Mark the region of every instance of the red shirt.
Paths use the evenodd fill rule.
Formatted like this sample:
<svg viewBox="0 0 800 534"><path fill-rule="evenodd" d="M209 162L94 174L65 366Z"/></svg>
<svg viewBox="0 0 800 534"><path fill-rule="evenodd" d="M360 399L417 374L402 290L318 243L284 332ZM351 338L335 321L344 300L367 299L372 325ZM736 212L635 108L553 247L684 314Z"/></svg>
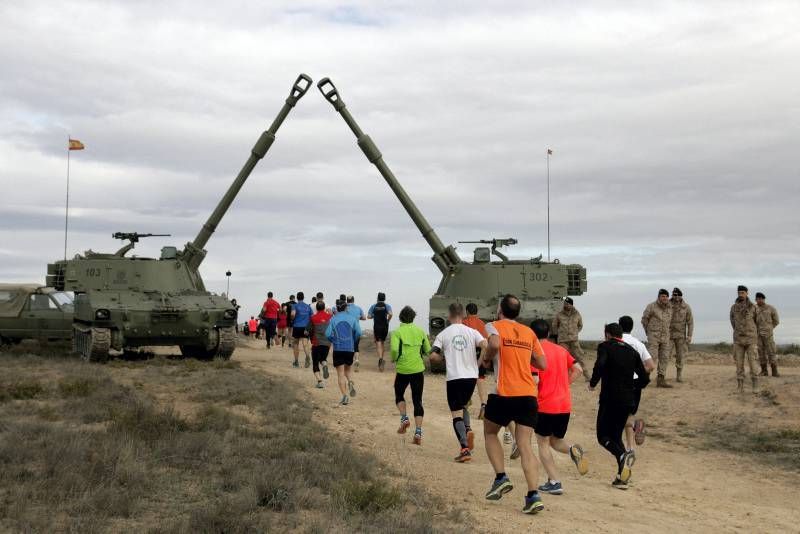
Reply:
<svg viewBox="0 0 800 534"><path fill-rule="evenodd" d="M277 319L279 310L281 306L275 299L270 298L265 301L262 309L265 319Z"/></svg>
<svg viewBox="0 0 800 534"><path fill-rule="evenodd" d="M319 342L316 336L317 326L320 325L327 325L330 321L333 315L325 310L321 311L317 311L315 314L311 316L310 320L313 326L311 337L312 346L317 346Z"/></svg>
<svg viewBox="0 0 800 534"><path fill-rule="evenodd" d="M569 352L563 347L543 339L540 343L544 352L547 364L545 370L538 370L539 380L539 392L538 401L540 413L555 414L565 414L571 412L571 398L569 378L570 371L575 361Z"/></svg>
<svg viewBox="0 0 800 534"><path fill-rule="evenodd" d="M278 321L277 328L285 328L288 326L287 315L284 311L280 311L278 315Z"/></svg>
<svg viewBox="0 0 800 534"><path fill-rule="evenodd" d="M252 319L248 321L249 332L250 331L251 333L255 333L257 329L258 324L256 320Z"/></svg>
<svg viewBox="0 0 800 534"><path fill-rule="evenodd" d="M476 316L467 316L462 321L464 325L474 329L478 331L485 338L489 338L486 330L485 323L481 319Z"/></svg>

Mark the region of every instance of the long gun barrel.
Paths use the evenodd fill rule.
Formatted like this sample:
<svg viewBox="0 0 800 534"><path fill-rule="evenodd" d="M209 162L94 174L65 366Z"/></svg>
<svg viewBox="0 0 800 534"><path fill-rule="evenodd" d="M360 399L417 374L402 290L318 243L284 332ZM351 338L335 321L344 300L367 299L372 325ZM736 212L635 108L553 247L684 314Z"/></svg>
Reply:
<svg viewBox="0 0 800 534"><path fill-rule="evenodd" d="M293 107L307 91L313 82L311 78L305 74L300 74L291 89L290 93L281 109L269 128L263 132L251 150L251 154L234 181L228 189L205 224L192 242L187 244L185 254L185 259L193 268L197 268L203 260L205 255L204 248L219 223L256 165L267 153L275 139L275 135Z"/></svg>
<svg viewBox="0 0 800 534"><path fill-rule="evenodd" d="M461 261L454 247L450 246L445 247L441 240L406 192L384 160L380 151L370 137L362 131L346 107L333 83L330 79L326 77L319 81L317 85L319 90L326 99L342 117L357 138L357 143L369 161L375 165L389 186L395 194L434 252L433 260L442 273L446 274Z"/></svg>

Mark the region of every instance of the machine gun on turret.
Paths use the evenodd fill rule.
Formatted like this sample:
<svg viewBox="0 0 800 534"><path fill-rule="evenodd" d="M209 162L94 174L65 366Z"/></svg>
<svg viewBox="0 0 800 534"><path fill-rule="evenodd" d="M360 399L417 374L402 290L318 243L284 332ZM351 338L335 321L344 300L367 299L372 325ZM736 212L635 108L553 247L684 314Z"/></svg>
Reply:
<svg viewBox="0 0 800 534"><path fill-rule="evenodd" d="M518 242L516 238L496 238L489 240L461 241L457 243L464 244L491 244L491 254L493 254L505 262L509 261L509 258L504 254L498 251L497 249L503 247L516 245ZM475 250L476 257L479 250L486 250L485 248L481 247Z"/></svg>
<svg viewBox="0 0 800 534"><path fill-rule="evenodd" d="M171 236L171 234L157 234L149 233L127 232L115 232L112 236L112 238L122 240L128 240L129 242L115 253L114 256L124 257L127 252L134 248L136 243L142 238L151 237L158 237Z"/></svg>

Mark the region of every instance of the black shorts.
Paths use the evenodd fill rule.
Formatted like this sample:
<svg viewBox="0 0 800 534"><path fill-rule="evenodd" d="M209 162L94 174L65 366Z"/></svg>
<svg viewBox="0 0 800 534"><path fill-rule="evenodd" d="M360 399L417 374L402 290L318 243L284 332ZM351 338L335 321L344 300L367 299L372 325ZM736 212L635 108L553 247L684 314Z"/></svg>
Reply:
<svg viewBox="0 0 800 534"><path fill-rule="evenodd" d="M477 379L469 378L457 379L446 381L446 387L447 399L450 410L452 412L464 409L469 402L474 392L477 383Z"/></svg>
<svg viewBox="0 0 800 534"><path fill-rule="evenodd" d="M485 419L490 421L500 426L506 426L512 421L518 424L534 428L536 427L538 407L537 397L529 396L503 397L496 394L489 394L485 412Z"/></svg>
<svg viewBox="0 0 800 534"><path fill-rule="evenodd" d="M330 346L325 345L317 345L312 347L311 352L313 361L323 361L327 359L328 354Z"/></svg>
<svg viewBox="0 0 800 534"><path fill-rule="evenodd" d="M338 367L344 365L349 366L353 366L354 353L345 351L337 351L333 350L333 366Z"/></svg>
<svg viewBox="0 0 800 534"><path fill-rule="evenodd" d="M559 439L563 439L567 431L570 418L570 413L553 414L545 413L538 413L535 431L537 435L544 437L554 436Z"/></svg>
<svg viewBox="0 0 800 534"><path fill-rule="evenodd" d="M639 388L634 388L634 404L632 410L631 415L635 415L637 413L641 399L642 390Z"/></svg>
<svg viewBox="0 0 800 534"><path fill-rule="evenodd" d="M306 327L292 327L292 337L295 339L308 338L308 336L306 332Z"/></svg>
<svg viewBox="0 0 800 534"><path fill-rule="evenodd" d="M388 325L375 324L373 329L375 341L385 341L388 336Z"/></svg>

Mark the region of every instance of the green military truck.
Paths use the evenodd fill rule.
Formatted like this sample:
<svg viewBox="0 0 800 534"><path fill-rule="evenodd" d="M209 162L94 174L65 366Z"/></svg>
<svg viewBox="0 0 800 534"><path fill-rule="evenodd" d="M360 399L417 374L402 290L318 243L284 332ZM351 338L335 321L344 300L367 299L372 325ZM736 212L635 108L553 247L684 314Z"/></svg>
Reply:
<svg viewBox="0 0 800 534"><path fill-rule="evenodd" d="M2 283L0 287L0 344L15 344L25 339L37 339L43 341L70 340L72 336L73 308L72 298L66 293L34 283L20 284Z"/></svg>

